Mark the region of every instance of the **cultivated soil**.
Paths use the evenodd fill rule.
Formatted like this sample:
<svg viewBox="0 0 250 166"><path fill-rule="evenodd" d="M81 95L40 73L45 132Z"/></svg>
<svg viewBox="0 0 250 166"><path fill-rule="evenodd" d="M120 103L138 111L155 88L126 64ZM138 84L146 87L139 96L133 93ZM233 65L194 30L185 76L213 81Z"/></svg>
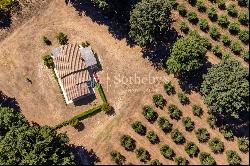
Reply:
<svg viewBox="0 0 250 166"><path fill-rule="evenodd" d="M141 114L143 105L148 104L153 105L151 99L152 95L156 93L163 94L168 104L172 103L178 106L182 111L184 116L190 116L195 122L196 129L202 127L207 128L212 137L219 137L225 144L225 150L233 149L237 151L240 155L244 164L249 164L248 154L243 154L238 150L237 141L226 141L220 133L216 130L210 129L206 121L207 115L207 109L202 100L201 95L193 91L188 95L192 103L186 106L181 105L176 95L172 96L165 95L163 85L164 81L172 81L179 93L181 89L177 79L162 70L156 70L148 60L143 58L140 47L136 46L132 47L128 45L126 39L117 39L110 32L108 26L95 22L89 17L85 15L80 16L71 5L65 5L64 0L54 0L47 4L47 7L38 11L36 15L25 21L12 32L7 35L0 43L0 89L6 94L11 97L15 97L19 103L23 113L29 121L34 121L42 125L48 125L53 126L97 104L99 99L95 100L89 104L83 104L79 106L66 105L57 83L53 76L52 71L44 66L41 58L45 53L49 53L52 48L58 46L55 37L56 33L63 32L68 35L70 43L89 41L94 50L97 54L103 69L98 74L109 101L114 108L115 113L110 116L100 113L83 121L84 127L83 131L78 131L70 126L64 127L59 131L68 133L70 139L70 143L92 149L101 160L96 164L114 164L110 159L109 154L111 150L118 150L126 157L127 161L136 164L143 164L136 157L135 152L127 152L120 144L120 137L124 134L130 134L137 142L137 147L145 147L150 153L152 159L158 159L165 164L174 164L174 162L163 158L160 154L160 144L167 144L174 149L177 155L185 156L190 162L190 164L199 164L198 158L191 158L184 152L184 146L175 144L171 139L169 134L165 135L156 124L149 124ZM151 145L147 139L135 133L130 126L132 122L137 120L141 121L148 129L153 130L159 135L161 141L159 145ZM195 136L194 132L186 132L180 121L170 120L174 125L173 128L177 128L184 134L186 139L195 142L199 147L201 151L211 152L207 144L203 144L199 143ZM193 116L191 109L191 104L198 104L205 110L205 114L200 118ZM213 155L218 164L227 164L225 151L223 154ZM52 40L52 46L47 46L42 43L41 36L46 36ZM212 54L208 54L208 60L214 64L221 61ZM154 107L159 114L170 119L166 109L161 110ZM32 79L32 84L26 82L25 77ZM155 78L155 80L147 81L148 78ZM127 79L131 77L131 81Z"/></svg>

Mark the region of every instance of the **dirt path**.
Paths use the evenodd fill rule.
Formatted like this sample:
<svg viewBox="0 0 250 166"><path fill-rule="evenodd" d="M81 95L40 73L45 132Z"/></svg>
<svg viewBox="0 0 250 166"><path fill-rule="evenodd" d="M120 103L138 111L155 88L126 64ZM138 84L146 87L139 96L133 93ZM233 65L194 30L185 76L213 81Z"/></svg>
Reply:
<svg viewBox="0 0 250 166"><path fill-rule="evenodd" d="M135 154L124 150L120 145L119 139L122 134L129 134L137 140L139 146L147 148L154 159L159 158L164 164L173 164L173 162L163 158L160 154L158 145L153 146L148 143L146 139L134 133L129 125L135 120L140 120L149 128L156 131L160 135L161 143L169 144L176 151L177 155L181 155L187 157L192 164L199 164L198 160L188 158L184 151L183 146L175 145L168 135L164 135L157 126L156 124L152 125L145 121L141 114L141 109L144 104L151 104L151 96L156 93L160 93L164 94L162 85L164 81L169 80L175 84L177 92L181 91L177 80L172 75L168 75L163 71L156 71L149 62L148 60L142 58L141 48L137 47L129 47L124 39L122 40L115 39L109 32L108 27L94 22L87 16L79 16L72 7L64 5L64 0L54 0L50 5L41 15L33 17L4 40L0 42L0 89L10 96L15 96L20 104L22 111L28 120L37 122L40 124L54 125L84 110L90 106L81 106L77 107L65 105L57 84L53 78L52 73L42 65L41 56L52 48L43 45L40 38L44 35L52 39L53 47L57 46L54 38L55 34L60 31L68 35L71 42L80 42L88 40L97 54L101 62L103 69L99 74L108 98L115 110L115 115L109 117L103 113L98 114L84 121L85 129L79 132L69 126L62 129L61 131L67 131L70 138L70 143L81 145L94 150L101 159L100 164L107 164L111 163L108 153L113 149L119 150L126 156L127 160L135 164L142 164L136 158ZM204 127L209 128L205 121L206 113L203 120L192 116L191 111L191 106L181 106L176 96L170 97L165 96L168 102L176 104L183 111L185 116L190 116L195 120L197 127ZM190 133L186 133L183 128L181 122L172 121L175 128L179 128L186 136L188 140L195 140L194 132ZM199 94L193 92L190 95L191 102L202 106L206 110ZM221 155L214 155L218 164L225 164L225 154ZM237 142L227 142L223 140L229 149L237 149ZM200 150L209 151L207 144L199 144ZM218 136L222 138L218 131L209 129L212 136ZM248 154L241 154L244 163L249 163L248 158ZM32 85L26 83L24 77L27 76L33 81ZM168 117L166 111L157 110L158 113ZM155 78L152 82L145 80L150 78ZM131 84L129 79L127 78L131 78Z"/></svg>

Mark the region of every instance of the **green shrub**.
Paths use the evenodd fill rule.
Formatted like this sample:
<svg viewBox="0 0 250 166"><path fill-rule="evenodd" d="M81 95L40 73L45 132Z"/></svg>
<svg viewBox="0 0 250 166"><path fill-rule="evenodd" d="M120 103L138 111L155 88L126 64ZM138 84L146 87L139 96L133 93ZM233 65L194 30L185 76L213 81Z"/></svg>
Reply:
<svg viewBox="0 0 250 166"><path fill-rule="evenodd" d="M146 105L146 106L143 107L143 114L146 119L150 122L152 123L155 122L158 117L158 114L154 111L152 107Z"/></svg>
<svg viewBox="0 0 250 166"><path fill-rule="evenodd" d="M209 115L209 118L208 116L207 121L210 127L214 129L216 126L216 120L215 116L211 115Z"/></svg>
<svg viewBox="0 0 250 166"><path fill-rule="evenodd" d="M198 22L198 18L196 13L194 12L188 12L187 17L188 21L190 21L192 23L196 24Z"/></svg>
<svg viewBox="0 0 250 166"><path fill-rule="evenodd" d="M160 141L158 135L153 131L149 131L146 136L149 141L153 144L158 144Z"/></svg>
<svg viewBox="0 0 250 166"><path fill-rule="evenodd" d="M212 38L217 40L220 36L220 34L217 28L215 27L211 27L209 33L210 31L210 35Z"/></svg>
<svg viewBox="0 0 250 166"><path fill-rule="evenodd" d="M211 21L217 21L218 18L217 11L214 7L210 8L209 8L207 12L208 13L208 17L209 17Z"/></svg>
<svg viewBox="0 0 250 166"><path fill-rule="evenodd" d="M219 138L215 137L215 138L210 139L208 143L210 148L212 151L212 152L217 153L223 153L224 149L224 144Z"/></svg>
<svg viewBox="0 0 250 166"><path fill-rule="evenodd" d="M183 33L187 34L189 31L189 27L185 21L182 21L180 25L180 29Z"/></svg>
<svg viewBox="0 0 250 166"><path fill-rule="evenodd" d="M239 34L239 38L243 43L248 44L249 42L249 30L247 29L243 29L245 30L241 30Z"/></svg>
<svg viewBox="0 0 250 166"><path fill-rule="evenodd" d="M238 13L237 8L236 10L236 5L235 4L231 4L227 6L227 11L229 15L233 17L237 17Z"/></svg>
<svg viewBox="0 0 250 166"><path fill-rule="evenodd" d="M200 106L196 105L193 105L192 107L192 111L195 117L196 116L201 117L203 114L203 110Z"/></svg>
<svg viewBox="0 0 250 166"><path fill-rule="evenodd" d="M228 16L224 14L223 14L221 15L220 15L218 19L218 23L221 27L226 28L227 28L230 22L229 23Z"/></svg>
<svg viewBox="0 0 250 166"><path fill-rule="evenodd" d="M243 59L248 62L249 60L249 51L243 51L242 54Z"/></svg>
<svg viewBox="0 0 250 166"><path fill-rule="evenodd" d="M67 35L63 34L65 33L59 32L56 37L57 41L58 39L59 44L64 45L66 45L68 43L68 39Z"/></svg>
<svg viewBox="0 0 250 166"><path fill-rule="evenodd" d="M222 51L219 45L217 45L213 47L212 51L216 56L221 57L222 57Z"/></svg>
<svg viewBox="0 0 250 166"><path fill-rule="evenodd" d="M206 152L202 152L199 154L199 158L201 165L216 165L216 162L215 159L211 156L212 155Z"/></svg>
<svg viewBox="0 0 250 166"><path fill-rule="evenodd" d="M229 149L226 153L227 157L227 160L230 165L240 165L241 163L241 158L236 151L230 150Z"/></svg>
<svg viewBox="0 0 250 166"><path fill-rule="evenodd" d="M164 88L166 93L169 95L171 95L175 93L175 88L172 84L171 82L168 82L164 84Z"/></svg>
<svg viewBox="0 0 250 166"><path fill-rule="evenodd" d="M237 0L239 5L243 7L247 7L249 4L249 0Z"/></svg>
<svg viewBox="0 0 250 166"><path fill-rule="evenodd" d="M248 25L249 23L249 13L247 12L248 13L244 12L240 12L242 13L239 13L238 19L241 24L244 25Z"/></svg>
<svg viewBox="0 0 250 166"><path fill-rule="evenodd" d="M198 11L202 12L206 12L206 8L207 9L205 5L204 0L198 0L196 4L196 6L198 10Z"/></svg>
<svg viewBox="0 0 250 166"><path fill-rule="evenodd" d="M230 46L230 48L232 51L233 52L236 54L240 54L240 53L242 50L241 45L239 41L234 41L236 42L232 42Z"/></svg>
<svg viewBox="0 0 250 166"><path fill-rule="evenodd" d="M183 5L185 4L179 4L177 7L177 9L180 15L185 17L187 15L187 11L185 6Z"/></svg>
<svg viewBox="0 0 250 166"><path fill-rule="evenodd" d="M101 110L107 114L111 112L112 108L109 104L110 103L103 103L101 109Z"/></svg>
<svg viewBox="0 0 250 166"><path fill-rule="evenodd" d="M44 35L42 39L43 41L46 45L51 45L52 44L50 40L45 36Z"/></svg>
<svg viewBox="0 0 250 166"><path fill-rule="evenodd" d="M187 131L192 131L195 127L194 121L191 121L193 120L189 117L183 117L182 120L183 125Z"/></svg>
<svg viewBox="0 0 250 166"><path fill-rule="evenodd" d="M239 150L245 153L247 153L249 150L249 138L245 137L240 137L240 139L239 137L237 141L239 149Z"/></svg>
<svg viewBox="0 0 250 166"><path fill-rule="evenodd" d="M79 124L80 123L78 119L73 119L69 121L69 123L72 127L76 128Z"/></svg>
<svg viewBox="0 0 250 166"><path fill-rule="evenodd" d="M225 139L230 140L234 139L233 138L233 133L231 129L227 126L224 125L220 127L219 130L223 135Z"/></svg>
<svg viewBox="0 0 250 166"><path fill-rule="evenodd" d="M157 107L163 108L165 105L165 101L162 95L160 94L156 94L154 95L153 95L152 99L154 103L156 106Z"/></svg>
<svg viewBox="0 0 250 166"><path fill-rule="evenodd" d="M209 28L208 21L205 19L201 19L198 24L199 24L201 30L206 32Z"/></svg>
<svg viewBox="0 0 250 166"><path fill-rule="evenodd" d="M172 149L167 145L162 145L160 149L161 154L167 159L172 160L173 160L176 155L173 149Z"/></svg>
<svg viewBox="0 0 250 166"><path fill-rule="evenodd" d="M178 165L188 165L189 162L188 161L186 158L179 156L177 157L175 157L174 160L177 166Z"/></svg>
<svg viewBox="0 0 250 166"><path fill-rule="evenodd" d="M134 131L139 134L141 135L145 135L147 130L146 128L141 122L137 121L135 122L131 125Z"/></svg>
<svg viewBox="0 0 250 166"><path fill-rule="evenodd" d="M137 158L142 162L146 162L146 161L150 160L150 156L149 152L145 149L140 147L141 148L136 149L135 153L136 153Z"/></svg>
<svg viewBox="0 0 250 166"><path fill-rule="evenodd" d="M182 115L182 111L176 106L172 104L171 103L168 107L168 113L170 114L170 118L173 119L180 120L180 119Z"/></svg>
<svg viewBox="0 0 250 166"><path fill-rule="evenodd" d="M225 10L226 8L225 0L218 0L218 8L222 10Z"/></svg>
<svg viewBox="0 0 250 166"><path fill-rule="evenodd" d="M164 165L157 159L153 160L148 164L151 165Z"/></svg>
<svg viewBox="0 0 250 166"><path fill-rule="evenodd" d="M158 126L166 133L170 132L172 129L172 124L164 117L159 117L157 121L158 122Z"/></svg>
<svg viewBox="0 0 250 166"><path fill-rule="evenodd" d="M181 103L181 104L185 105L190 103L190 101L186 94L182 92L178 93L178 98Z"/></svg>
<svg viewBox="0 0 250 166"><path fill-rule="evenodd" d="M44 55L42 59L43 59L44 65L45 65L49 68L53 68L54 67L53 58L52 59L51 55L47 55L49 54L45 55Z"/></svg>
<svg viewBox="0 0 250 166"><path fill-rule="evenodd" d="M210 134L208 132L206 128L199 128L199 129L195 131L196 136L199 141L199 142L203 143L207 142L210 138Z"/></svg>
<svg viewBox="0 0 250 166"><path fill-rule="evenodd" d="M230 38L226 35L221 35L221 40L225 46L230 46L231 42Z"/></svg>
<svg viewBox="0 0 250 166"><path fill-rule="evenodd" d="M171 135L172 140L177 144L181 144L185 143L185 138L181 132L177 129L173 129L175 130L172 130Z"/></svg>
<svg viewBox="0 0 250 166"><path fill-rule="evenodd" d="M197 145L193 142L190 142L190 141L186 143L185 148L186 153L191 157L197 157L200 151Z"/></svg>
<svg viewBox="0 0 250 166"><path fill-rule="evenodd" d="M128 135L124 135L122 136L120 142L121 140L121 145L128 151L133 151L136 147L136 141L130 136Z"/></svg>
<svg viewBox="0 0 250 166"><path fill-rule="evenodd" d="M120 152L116 151L111 151L110 156L111 156L111 160L115 162L116 164L121 165L122 165L122 164L125 160L125 158Z"/></svg>
<svg viewBox="0 0 250 166"><path fill-rule="evenodd" d="M234 22L232 23L230 23L228 29L229 27L229 32L234 35L237 35L239 33L240 29L240 25L238 23Z"/></svg>

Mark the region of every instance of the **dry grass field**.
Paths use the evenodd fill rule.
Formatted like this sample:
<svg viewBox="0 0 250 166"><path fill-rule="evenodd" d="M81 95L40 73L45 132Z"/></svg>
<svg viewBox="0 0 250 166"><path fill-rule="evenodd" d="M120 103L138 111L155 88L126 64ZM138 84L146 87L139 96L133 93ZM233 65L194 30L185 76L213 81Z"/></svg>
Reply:
<svg viewBox="0 0 250 166"><path fill-rule="evenodd" d="M192 91L188 96L192 103L186 106L181 105L176 95L172 96L167 96L164 91L163 87L164 81L171 81L175 86L177 92L181 92L181 88L176 78L162 70L156 70L147 59L142 58L141 48L137 46L130 47L125 39L118 39L113 37L106 25L95 22L89 17L85 15L80 16L73 7L65 5L64 0L54 0L50 2L34 16L28 19L6 36L0 36L0 89L10 97L15 97L19 103L23 113L28 120L36 122L42 125L49 125L53 126L77 114L98 103L98 99L91 103L79 106L67 105L65 104L59 88L52 72L43 65L42 57L45 53L49 53L52 48L58 46L55 36L57 32L62 32L68 35L70 43L89 41L101 62L103 70L98 74L109 101L114 108L115 114L111 116L100 113L83 121L85 127L83 131L78 131L70 126L64 127L59 131L68 133L70 139L70 143L88 148L93 150L101 160L96 164L114 164L110 159L110 150L118 150L126 157L127 161L136 164L143 164L136 157L135 153L126 151L120 144L120 137L124 134L130 134L137 142L137 147L145 147L150 153L152 159L158 159L165 164L174 164L174 162L166 159L160 154L160 144L167 144L174 149L177 155L185 156L192 164L200 165L198 158L190 158L186 153L183 145L176 145L171 139L169 134L165 135L158 126L157 124L150 124L142 115L142 107L146 104L153 105L151 98L155 93L159 93L163 94L168 104L172 103L178 106L182 111L184 116L189 116L194 120L196 129L202 127L207 128L212 137L219 137L225 144L225 150L236 150L240 155L242 159L242 164L249 165L249 153L245 154L238 150L237 141L229 141L225 140L218 130L211 129L206 121L207 115L207 109L202 100L200 94ZM174 124L173 128L178 128L184 135L186 139L195 142L199 147L201 151L210 152L213 156L218 164L227 164L225 151L223 154L213 154L210 150L207 143L205 144L199 143L194 132L186 132L181 121L169 120ZM161 141L159 145L153 145L145 138L135 133L131 127L131 123L137 120L141 121L147 128L155 131L159 136ZM153 83L147 82L138 84L138 81L132 80L131 83L123 84L116 80L124 78L142 78L157 77L159 80ZM193 116L191 104L201 105L205 111L204 115L200 118ZM209 61L213 64L217 63L221 61L210 52L207 55ZM42 36L46 36L52 40L52 46L45 46L42 41ZM159 114L170 119L166 109L161 110L153 107ZM32 81L32 85L26 82L24 77L29 77ZM175 12L174 18L179 17Z"/></svg>

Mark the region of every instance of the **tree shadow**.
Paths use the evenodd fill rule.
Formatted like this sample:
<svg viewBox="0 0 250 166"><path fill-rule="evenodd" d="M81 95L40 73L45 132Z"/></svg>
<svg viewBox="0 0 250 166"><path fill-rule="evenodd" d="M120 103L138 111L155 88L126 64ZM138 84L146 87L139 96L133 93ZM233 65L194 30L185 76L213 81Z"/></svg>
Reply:
<svg viewBox="0 0 250 166"><path fill-rule="evenodd" d="M212 66L212 63L211 63L205 59L203 63L204 63L203 67L199 70L198 71L194 71L188 74L184 74L177 76L177 77L179 81L180 86L183 91L187 93L190 93L192 90L196 92L200 92L201 85L203 81L203 75L207 73L209 68L213 67Z"/></svg>
<svg viewBox="0 0 250 166"><path fill-rule="evenodd" d="M100 162L100 159L93 150L94 149L88 150L84 147L82 146L74 146L73 144L73 149L77 155L77 160L79 165L94 165L98 162Z"/></svg>
<svg viewBox="0 0 250 166"><path fill-rule="evenodd" d="M75 126L75 129L79 132L84 130L85 126L82 122L80 122L76 125L78 126Z"/></svg>
<svg viewBox="0 0 250 166"><path fill-rule="evenodd" d="M5 95L0 89L0 106L5 107L9 107L15 109L15 110L20 111L20 108L18 103L15 98L7 97L9 96Z"/></svg>
<svg viewBox="0 0 250 166"><path fill-rule="evenodd" d="M11 17L12 19L11 12L9 11L0 11L0 29L4 29L9 28L12 22L12 20Z"/></svg>
<svg viewBox="0 0 250 166"><path fill-rule="evenodd" d="M109 116L115 116L116 114L114 107L111 106L110 112L109 110L106 114Z"/></svg>

